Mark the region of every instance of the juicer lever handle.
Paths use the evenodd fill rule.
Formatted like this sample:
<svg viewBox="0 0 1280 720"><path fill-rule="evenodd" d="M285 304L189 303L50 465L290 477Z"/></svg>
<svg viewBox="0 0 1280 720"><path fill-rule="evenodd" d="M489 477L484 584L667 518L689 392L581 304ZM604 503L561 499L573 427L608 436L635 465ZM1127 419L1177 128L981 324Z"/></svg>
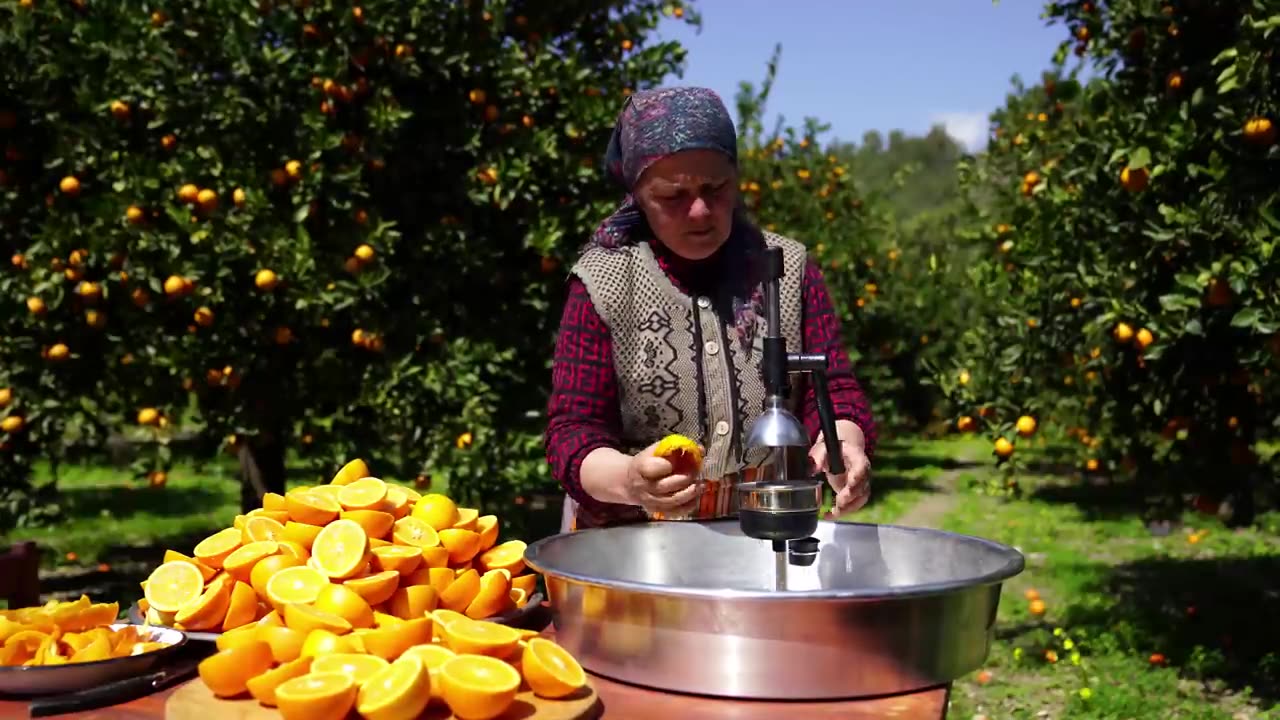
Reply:
<svg viewBox="0 0 1280 720"><path fill-rule="evenodd" d="M834 407L830 396L826 368L813 368L811 375L813 380L818 413L823 436L827 451L827 472L833 475L843 474L846 470L843 459L841 444L836 432Z"/></svg>

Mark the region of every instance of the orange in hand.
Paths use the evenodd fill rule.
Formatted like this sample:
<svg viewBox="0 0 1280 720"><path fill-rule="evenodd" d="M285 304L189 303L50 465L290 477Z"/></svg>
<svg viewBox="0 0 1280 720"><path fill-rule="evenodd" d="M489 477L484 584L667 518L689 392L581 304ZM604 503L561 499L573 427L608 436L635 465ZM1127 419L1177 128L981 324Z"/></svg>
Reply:
<svg viewBox="0 0 1280 720"><path fill-rule="evenodd" d="M672 464L674 474L683 474L696 477L701 469L704 457L702 448L693 440L680 434L671 434L662 439L653 450L653 455L667 460Z"/></svg>

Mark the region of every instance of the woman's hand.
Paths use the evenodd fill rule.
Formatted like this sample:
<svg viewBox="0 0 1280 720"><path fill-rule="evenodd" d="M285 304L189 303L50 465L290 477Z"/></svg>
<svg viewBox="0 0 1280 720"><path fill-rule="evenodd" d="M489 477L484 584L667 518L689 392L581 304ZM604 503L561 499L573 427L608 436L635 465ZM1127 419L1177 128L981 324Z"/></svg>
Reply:
<svg viewBox="0 0 1280 720"><path fill-rule="evenodd" d="M691 508L697 497L696 477L686 474L676 474L672 463L666 459L654 456L653 451L659 443L655 443L631 457L623 487L630 504L638 505L650 512L675 513Z"/></svg>
<svg viewBox="0 0 1280 720"><path fill-rule="evenodd" d="M827 474L828 481L836 493L834 506L828 514L826 519L834 519L863 507L870 498L870 464L865 452L865 439L861 430L854 422L839 419L836 423L836 433L839 439L846 473L838 475ZM809 455L814 467L826 473L828 469L826 444L823 435L819 433L818 439L811 449Z"/></svg>

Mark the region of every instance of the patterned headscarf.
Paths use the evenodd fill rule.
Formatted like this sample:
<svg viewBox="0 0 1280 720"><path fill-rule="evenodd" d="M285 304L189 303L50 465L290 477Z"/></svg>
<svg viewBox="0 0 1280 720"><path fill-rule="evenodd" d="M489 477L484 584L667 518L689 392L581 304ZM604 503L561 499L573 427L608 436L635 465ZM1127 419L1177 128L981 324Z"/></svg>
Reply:
<svg viewBox="0 0 1280 720"><path fill-rule="evenodd" d="M738 160L736 131L729 111L719 96L710 89L695 87L673 87L641 91L627 98L618 118L606 152L605 171L611 179L622 185L626 194L620 206L595 229L587 245L609 249L628 245L640 239L635 231L646 226L645 217L634 195L635 184L647 168L667 156L687 150L715 150L723 153L736 165ZM763 310L760 286L750 282L750 251L740 252L751 245L744 234L758 238L759 234L740 211L735 214L733 231L728 245L734 246L735 279L748 281L732 299L736 327L743 342L750 343L756 317Z"/></svg>

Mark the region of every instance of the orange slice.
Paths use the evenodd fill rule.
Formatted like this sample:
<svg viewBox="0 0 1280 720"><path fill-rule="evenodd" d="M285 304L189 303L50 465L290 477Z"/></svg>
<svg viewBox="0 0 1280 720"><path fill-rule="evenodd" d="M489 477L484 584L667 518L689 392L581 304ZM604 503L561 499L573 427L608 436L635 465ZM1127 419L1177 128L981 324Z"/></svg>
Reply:
<svg viewBox="0 0 1280 720"><path fill-rule="evenodd" d="M224 559L223 566L224 571L234 579L246 583L250 583L252 570L261 560L278 553L279 547L275 541L268 540L250 542L239 547Z"/></svg>
<svg viewBox="0 0 1280 720"><path fill-rule="evenodd" d="M299 491L295 490L286 495L287 510L292 521L311 525L323 526L336 519L342 508L336 500L315 490L307 491Z"/></svg>
<svg viewBox="0 0 1280 720"><path fill-rule="evenodd" d="M270 602L279 609L293 603L313 603L322 589L330 584L328 578L317 570L303 566L283 568L270 577L266 584L267 596Z"/></svg>
<svg viewBox="0 0 1280 720"><path fill-rule="evenodd" d="M363 628L372 627L374 623L373 611L369 603L360 595L345 585L330 584L323 588L316 599L314 606L317 610L343 618L354 628Z"/></svg>
<svg viewBox="0 0 1280 720"><path fill-rule="evenodd" d="M374 615L376 628L384 628L400 626L406 621L388 613L383 612L379 610L375 610Z"/></svg>
<svg viewBox="0 0 1280 720"><path fill-rule="evenodd" d="M427 584L435 588L438 594L442 594L454 581L457 577L458 573L451 569L446 567L432 567L426 570L427 574Z"/></svg>
<svg viewBox="0 0 1280 720"><path fill-rule="evenodd" d="M371 561L374 569L381 571L393 571L401 575L409 575L418 568L422 561L423 553L420 547L409 545L390 545L385 547L373 548Z"/></svg>
<svg viewBox="0 0 1280 720"><path fill-rule="evenodd" d="M369 538L383 538L388 535L395 521L395 517L391 514L383 511L366 509L345 510L340 514L340 518L353 520L362 526Z"/></svg>
<svg viewBox="0 0 1280 720"><path fill-rule="evenodd" d="M390 546L392 543L386 539L378 538L370 538L370 548L373 549L373 548Z"/></svg>
<svg viewBox="0 0 1280 720"><path fill-rule="evenodd" d="M521 676L511 665L492 657L460 655L445 662L439 670L442 697L455 715L465 720L488 720L504 713L513 704L521 682Z"/></svg>
<svg viewBox="0 0 1280 720"><path fill-rule="evenodd" d="M415 504L411 516L425 522L435 530L439 531L454 527L459 519L457 504L447 496L437 493L423 495Z"/></svg>
<svg viewBox="0 0 1280 720"><path fill-rule="evenodd" d="M510 576L503 570L491 570L481 576L479 590L464 611L465 616L477 620L492 617L508 610L512 605L510 581Z"/></svg>
<svg viewBox="0 0 1280 720"><path fill-rule="evenodd" d="M459 565L469 562L479 552L479 534L474 531L452 528L439 531L440 544L448 550L450 564Z"/></svg>
<svg viewBox="0 0 1280 720"><path fill-rule="evenodd" d="M499 534L499 523L498 518L494 515L484 515L477 517L475 530L480 536L479 548L480 552L484 552L495 545Z"/></svg>
<svg viewBox="0 0 1280 720"><path fill-rule="evenodd" d="M452 528L477 531L479 513L477 509L471 508L458 507L458 517Z"/></svg>
<svg viewBox="0 0 1280 720"><path fill-rule="evenodd" d="M523 608L527 602L527 594L523 589L513 588L509 592L509 596L512 604L517 608Z"/></svg>
<svg viewBox="0 0 1280 720"><path fill-rule="evenodd" d="M251 625L256 618L258 607L258 598L256 593L250 585L244 582L235 582L230 593L227 609L220 628L225 632Z"/></svg>
<svg viewBox="0 0 1280 720"><path fill-rule="evenodd" d="M411 657L398 660L365 679L358 692L356 707L357 712L363 720L408 720L420 716L430 700L431 675L419 658Z"/></svg>
<svg viewBox="0 0 1280 720"><path fill-rule="evenodd" d="M195 631L211 630L220 626L224 620L229 606L231 594L235 581L225 575L220 575L211 582L197 600L182 607L175 615L175 624L181 624L185 629Z"/></svg>
<svg viewBox="0 0 1280 720"><path fill-rule="evenodd" d="M310 552L300 544L294 541L283 539L278 539L277 543L280 549L280 554L290 555L295 558L304 563L310 558Z"/></svg>
<svg viewBox="0 0 1280 720"><path fill-rule="evenodd" d="M513 590L517 589L525 591L526 597L531 597L536 592L538 576L536 573L527 573L529 574L520 575L513 577L511 584Z"/></svg>
<svg viewBox="0 0 1280 720"><path fill-rule="evenodd" d="M264 493L263 500L262 509L270 511L287 511L287 507L284 496L280 494L272 492Z"/></svg>
<svg viewBox="0 0 1280 720"><path fill-rule="evenodd" d="M256 624L260 628L283 626L283 621L277 610L272 609L266 613Z"/></svg>
<svg viewBox="0 0 1280 720"><path fill-rule="evenodd" d="M341 519L330 523L318 534L311 549L312 559L317 567L331 578L340 579L352 577L363 568L368 561L370 550L368 537L363 528L353 520Z"/></svg>
<svg viewBox="0 0 1280 720"><path fill-rule="evenodd" d="M366 463L361 459L357 458L348 462L336 473L331 481L330 485L344 486L352 483L362 478L370 476L370 472Z"/></svg>
<svg viewBox="0 0 1280 720"><path fill-rule="evenodd" d="M373 477L364 477L339 488L337 500L346 510L359 510L378 509L382 506L387 494L386 484L382 480Z"/></svg>
<svg viewBox="0 0 1280 720"><path fill-rule="evenodd" d="M231 698L246 692L249 680L270 670L273 662L270 646L266 642L256 641L237 647L221 651L201 661L198 666L198 674L215 696L222 698Z"/></svg>
<svg viewBox="0 0 1280 720"><path fill-rule="evenodd" d="M339 635L331 631L323 629L316 629L306 634L300 650L300 657L317 657L329 654L354 652L358 651L351 635Z"/></svg>
<svg viewBox="0 0 1280 720"><path fill-rule="evenodd" d="M315 658L312 664L312 672L320 673L329 672L340 672L349 675L358 686L362 685L367 679L391 665L387 660L373 655L358 653L332 653Z"/></svg>
<svg viewBox="0 0 1280 720"><path fill-rule="evenodd" d="M297 657L292 660L283 663L275 668L248 680L246 686L248 691L260 704L270 707L276 707L276 689L285 682L305 675L311 670L312 658L305 658Z"/></svg>
<svg viewBox="0 0 1280 720"><path fill-rule="evenodd" d="M380 605L390 599L400 585L400 575L393 571L383 571L361 577L344 580L343 585L353 591L371 606Z"/></svg>
<svg viewBox="0 0 1280 720"><path fill-rule="evenodd" d="M337 502L338 498L338 494L342 487L343 486L326 485L323 485L312 488L309 492L320 495Z"/></svg>
<svg viewBox="0 0 1280 720"><path fill-rule="evenodd" d="M438 608L431 613L436 627L439 631L434 634L438 637L443 637L443 629L453 622L459 620L470 620L464 614L444 608Z"/></svg>
<svg viewBox="0 0 1280 720"><path fill-rule="evenodd" d="M291 520L285 523L283 533L281 539L294 542L309 551L313 544L315 538L323 528L321 525L312 525Z"/></svg>
<svg viewBox="0 0 1280 720"><path fill-rule="evenodd" d="M285 626L303 633L309 633L313 630L323 629L341 635L351 632L352 626L350 622L340 616L320 610L310 605L290 604L285 606L283 614Z"/></svg>
<svg viewBox="0 0 1280 720"><path fill-rule="evenodd" d="M409 648L402 654L401 659L412 657L420 660L429 673L431 680L431 698L442 698L439 674L440 667L449 660L458 655L444 645L434 644L420 644Z"/></svg>
<svg viewBox="0 0 1280 720"><path fill-rule="evenodd" d="M284 720L316 720L332 718L345 718L354 707L358 689L350 676L344 673L311 673L283 682L276 688L275 695L277 706Z"/></svg>
<svg viewBox="0 0 1280 720"><path fill-rule="evenodd" d="M209 567L216 569L221 569L225 559L242 544L241 532L233 528L229 528L220 531L206 538L196 545L193 551L195 558Z"/></svg>
<svg viewBox="0 0 1280 720"><path fill-rule="evenodd" d="M472 568L459 574L440 595L440 606L461 613L465 611L467 607L480 591L480 574Z"/></svg>
<svg viewBox="0 0 1280 720"><path fill-rule="evenodd" d="M379 509L392 515L395 519L399 519L408 515L411 509L409 497L402 488L388 484L386 496L381 507Z"/></svg>
<svg viewBox="0 0 1280 720"><path fill-rule="evenodd" d="M203 591L205 582L201 572L195 564L181 560L163 562L149 575L144 595L151 609L161 612L174 612L198 599Z"/></svg>
<svg viewBox="0 0 1280 720"><path fill-rule="evenodd" d="M427 567L434 568L447 568L449 564L449 550L441 545L437 545L432 547L422 547L423 564Z"/></svg>
<svg viewBox="0 0 1280 720"><path fill-rule="evenodd" d="M267 590L267 584L271 577L283 569L302 565L302 561L290 555L284 554L277 554L266 557L254 564L250 573L250 585L261 599L268 599Z"/></svg>
<svg viewBox="0 0 1280 720"><path fill-rule="evenodd" d="M433 587L425 585L416 585L398 588L393 594L388 602L388 608L391 614L397 617L408 620L419 618L436 609L439 599Z"/></svg>
<svg viewBox="0 0 1280 720"><path fill-rule="evenodd" d="M531 690L538 696L553 699L562 698L575 692L586 684L585 672L573 655L559 645L545 638L535 637L526 642L521 657L521 671Z"/></svg>
<svg viewBox="0 0 1280 720"><path fill-rule="evenodd" d="M270 644L275 663L287 663L300 657L302 648L307 634L280 624L267 627L256 627L256 637Z"/></svg>
<svg viewBox="0 0 1280 720"><path fill-rule="evenodd" d="M246 519L241 528L242 544L247 544L259 541L272 541L283 538L284 526L282 522L271 517L259 516L253 516Z"/></svg>
<svg viewBox="0 0 1280 720"><path fill-rule="evenodd" d="M510 627L493 622L464 619L454 619L444 627L443 638L451 649L460 654L483 655L500 658L505 658L515 649L521 638L518 632Z"/></svg>
<svg viewBox="0 0 1280 720"><path fill-rule="evenodd" d="M203 577L204 582L208 582L217 572L216 568L212 568L197 560L172 550L166 550L162 562L183 561L191 563L199 569Z"/></svg>
<svg viewBox="0 0 1280 720"><path fill-rule="evenodd" d="M690 438L677 434L672 434L663 438L656 446L653 451L654 456L666 459L671 463L676 474L686 474L696 476L700 471L703 460L703 452L699 445Z"/></svg>
<svg viewBox="0 0 1280 720"><path fill-rule="evenodd" d="M259 508L249 511L246 515L246 523L249 518L258 517L265 517L274 520L282 525L288 521L288 514L286 508L272 509Z"/></svg>
<svg viewBox="0 0 1280 720"><path fill-rule="evenodd" d="M392 535L395 544L412 546L422 548L436 547L441 543L438 534L425 520L412 516L408 516L398 520L393 524Z"/></svg>
<svg viewBox="0 0 1280 720"><path fill-rule="evenodd" d="M478 564L482 570L506 569L513 577L524 570L524 555L528 545L522 540L511 540L497 545L478 556Z"/></svg>

